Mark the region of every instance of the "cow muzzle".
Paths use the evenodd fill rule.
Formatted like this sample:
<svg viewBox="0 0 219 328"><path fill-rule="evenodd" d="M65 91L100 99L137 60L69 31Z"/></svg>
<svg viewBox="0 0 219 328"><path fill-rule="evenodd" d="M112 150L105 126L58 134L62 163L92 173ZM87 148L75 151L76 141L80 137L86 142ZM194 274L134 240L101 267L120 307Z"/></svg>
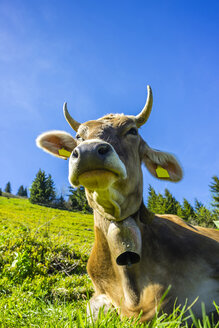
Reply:
<svg viewBox="0 0 219 328"><path fill-rule="evenodd" d="M87 188L91 190L103 189L107 189L111 185L120 178L126 178L126 168L111 144L98 139L92 139L83 142L78 146L74 149L71 155L69 163L69 180L72 185L76 187L82 185Z"/></svg>
<svg viewBox="0 0 219 328"><path fill-rule="evenodd" d="M142 245L142 241L141 234L140 230L134 219L129 217L121 222L111 222L108 229L107 238L111 252L116 261L117 265L124 265L131 266L131 265L139 262L141 258Z"/></svg>

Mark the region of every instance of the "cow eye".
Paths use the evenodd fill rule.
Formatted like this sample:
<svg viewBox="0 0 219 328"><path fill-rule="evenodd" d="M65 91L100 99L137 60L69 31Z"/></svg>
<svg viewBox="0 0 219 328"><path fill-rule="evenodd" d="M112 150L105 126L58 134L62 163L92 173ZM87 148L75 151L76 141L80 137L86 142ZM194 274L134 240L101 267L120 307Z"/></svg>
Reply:
<svg viewBox="0 0 219 328"><path fill-rule="evenodd" d="M78 134L76 134L76 139L79 140L83 140L83 138Z"/></svg>
<svg viewBox="0 0 219 328"><path fill-rule="evenodd" d="M129 130L128 130L127 134L135 135L139 134L138 133L137 129L133 127L134 128L132 128Z"/></svg>

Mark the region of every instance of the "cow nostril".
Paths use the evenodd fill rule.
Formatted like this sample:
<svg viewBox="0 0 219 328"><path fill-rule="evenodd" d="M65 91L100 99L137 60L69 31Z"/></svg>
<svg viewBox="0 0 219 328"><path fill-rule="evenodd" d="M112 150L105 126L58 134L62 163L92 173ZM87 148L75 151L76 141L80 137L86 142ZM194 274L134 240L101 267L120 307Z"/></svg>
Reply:
<svg viewBox="0 0 219 328"><path fill-rule="evenodd" d="M78 158L79 157L79 153L77 149L73 149L75 150L73 151L72 155L74 158Z"/></svg>
<svg viewBox="0 0 219 328"><path fill-rule="evenodd" d="M100 145L98 149L98 154L103 155L104 155L109 152L110 148L110 145L104 144L105 145Z"/></svg>

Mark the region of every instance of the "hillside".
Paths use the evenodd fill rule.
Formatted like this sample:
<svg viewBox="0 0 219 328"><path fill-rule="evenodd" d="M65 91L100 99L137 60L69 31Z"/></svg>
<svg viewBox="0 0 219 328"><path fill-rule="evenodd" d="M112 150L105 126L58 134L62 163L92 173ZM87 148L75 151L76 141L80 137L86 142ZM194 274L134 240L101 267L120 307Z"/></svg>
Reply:
<svg viewBox="0 0 219 328"><path fill-rule="evenodd" d="M58 210L31 204L25 199L20 199L0 197L0 266L1 270L0 277L0 327L25 327L34 325L41 327L64 327L64 323L71 322L77 315L79 308L84 312L86 300L92 293L91 283L86 273L86 265L93 241L93 220L92 215L88 215Z"/></svg>
<svg viewBox="0 0 219 328"><path fill-rule="evenodd" d="M86 272L86 265L93 241L93 216L89 215L49 208L31 204L27 199L21 199L0 197L0 319L0 327L10 328L15 327L109 327L142 327L144 326L126 319L122 321L114 314L102 315L98 324L88 324L85 315L87 302L93 292L92 284ZM168 327L171 319L171 327L179 327L182 320L180 311L177 309L169 319L164 315L150 323L150 327ZM180 327L187 327L183 323Z"/></svg>
<svg viewBox="0 0 219 328"><path fill-rule="evenodd" d="M18 199L14 198L8 199L4 197L0 197L0 212L1 228L8 229L18 229L24 227L33 233L42 234L46 232L49 233L50 238L55 239L60 243L66 243L77 248L83 244L84 242L86 247L90 248L93 241L93 216L85 214L60 210L32 204L26 199Z"/></svg>

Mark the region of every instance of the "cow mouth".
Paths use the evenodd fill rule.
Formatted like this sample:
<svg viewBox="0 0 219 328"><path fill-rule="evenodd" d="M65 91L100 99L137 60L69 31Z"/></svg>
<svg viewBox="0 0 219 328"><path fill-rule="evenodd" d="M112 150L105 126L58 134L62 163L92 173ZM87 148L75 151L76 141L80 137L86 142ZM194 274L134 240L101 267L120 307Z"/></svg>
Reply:
<svg viewBox="0 0 219 328"><path fill-rule="evenodd" d="M79 183L85 187L86 188L91 190L106 189L110 187L119 177L119 174L110 170L106 169L93 169L95 170L90 170L83 173L79 175L78 179Z"/></svg>

